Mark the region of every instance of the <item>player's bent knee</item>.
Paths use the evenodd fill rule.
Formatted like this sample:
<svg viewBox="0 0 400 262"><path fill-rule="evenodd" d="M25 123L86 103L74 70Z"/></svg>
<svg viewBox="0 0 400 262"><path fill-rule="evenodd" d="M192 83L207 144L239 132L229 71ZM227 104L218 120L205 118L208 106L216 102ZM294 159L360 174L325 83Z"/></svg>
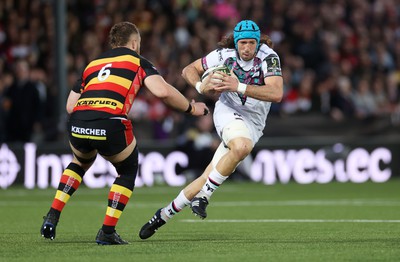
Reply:
<svg viewBox="0 0 400 262"><path fill-rule="evenodd" d="M229 145L230 148L232 153L234 154L237 159L242 160L248 155L250 154L253 148L253 144L252 141L246 138L237 138L233 140L232 140Z"/></svg>
<svg viewBox="0 0 400 262"><path fill-rule="evenodd" d="M97 154L92 157L88 158L84 158L79 156L73 152L74 158L75 156L76 161L78 161L77 164L82 167L85 171L89 169L96 159L97 158Z"/></svg>
<svg viewBox="0 0 400 262"><path fill-rule="evenodd" d="M237 138L237 143L235 144L234 149L235 151L240 152L238 153L245 156L247 155L251 152L253 148L253 144L252 141L246 138L239 138L238 140Z"/></svg>
<svg viewBox="0 0 400 262"><path fill-rule="evenodd" d="M122 161L117 163L113 163L114 166L120 178L131 181L134 186L134 181L135 181L138 169L138 152L137 145L135 148L129 156Z"/></svg>
<svg viewBox="0 0 400 262"><path fill-rule="evenodd" d="M113 163L119 175L127 174L128 175L136 175L138 167L138 150L136 146L135 148L129 156L122 161L117 163Z"/></svg>

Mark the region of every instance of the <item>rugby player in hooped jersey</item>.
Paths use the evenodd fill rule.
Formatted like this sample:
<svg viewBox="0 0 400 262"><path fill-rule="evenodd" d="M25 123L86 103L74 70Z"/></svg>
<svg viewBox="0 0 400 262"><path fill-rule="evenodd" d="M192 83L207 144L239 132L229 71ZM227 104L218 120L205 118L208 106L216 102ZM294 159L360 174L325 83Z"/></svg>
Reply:
<svg viewBox="0 0 400 262"><path fill-rule="evenodd" d="M153 217L142 227L139 233L140 238L146 239L152 236L155 231L186 206L190 205L193 213L203 219L207 217L206 208L212 195L225 180L229 177L244 158L250 154L254 146L262 135L270 108L272 102L280 102L283 95L283 81L279 56L273 49L272 43L269 37L261 34L258 25L250 20L243 20L236 25L232 34L224 38L218 43L219 48L186 66L183 70L183 78L200 93L215 92L220 93L219 98L215 105L214 116L215 127L222 141L215 153L211 162L201 176L181 190L177 197L166 206L157 210ZM204 83L200 81L200 76L209 68L225 64L230 70L230 74L215 72L210 75Z"/></svg>
<svg viewBox="0 0 400 262"><path fill-rule="evenodd" d="M127 119L127 115L137 94L141 87L145 86L157 97L162 99L165 103L175 109L196 116L206 115L209 111L205 104L194 101L190 102L176 89L167 83L150 62L140 55L140 33L134 24L127 22L121 22L113 26L110 31L109 38L112 49L105 52L96 59L89 63L83 72L82 77L73 88L68 97L66 108L69 114L68 127L69 139L74 158L63 172L52 205L46 216L40 230L42 236L52 240L56 237L56 228L63 208L72 195L78 188L85 173L94 162L98 153L114 165L118 174L110 190L108 197L108 204L103 224L99 230L95 239L98 244L105 245L128 244L117 233L115 228L120 217L131 196L133 190L138 167L138 151L135 137L132 130L132 123ZM79 223L79 216L75 221Z"/></svg>

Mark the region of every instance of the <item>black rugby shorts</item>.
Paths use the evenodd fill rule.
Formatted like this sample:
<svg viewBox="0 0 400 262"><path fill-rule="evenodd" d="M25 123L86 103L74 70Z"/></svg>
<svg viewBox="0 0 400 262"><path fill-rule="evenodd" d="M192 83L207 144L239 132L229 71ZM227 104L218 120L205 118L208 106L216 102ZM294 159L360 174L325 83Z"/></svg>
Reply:
<svg viewBox="0 0 400 262"><path fill-rule="evenodd" d="M124 150L133 140L134 136L132 128L132 124L130 120L122 119L105 119L86 121L73 119L69 119L67 125L70 142L76 149L83 153L87 153L97 149L99 154L106 156L112 156Z"/></svg>

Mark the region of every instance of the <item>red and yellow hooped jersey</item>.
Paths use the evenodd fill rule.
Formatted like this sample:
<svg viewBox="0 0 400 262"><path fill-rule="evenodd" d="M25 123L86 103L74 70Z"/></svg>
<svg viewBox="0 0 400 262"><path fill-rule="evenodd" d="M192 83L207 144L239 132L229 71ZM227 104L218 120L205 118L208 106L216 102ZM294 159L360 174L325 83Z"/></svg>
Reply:
<svg viewBox="0 0 400 262"><path fill-rule="evenodd" d="M74 87L73 92L82 93L73 110L73 117L76 119L86 120L103 119L117 116L126 117L133 103L138 92L143 85L144 79L150 75L159 74L156 68L147 60L128 48L121 47L109 50L104 53L98 58L89 63L84 70L81 78Z"/></svg>

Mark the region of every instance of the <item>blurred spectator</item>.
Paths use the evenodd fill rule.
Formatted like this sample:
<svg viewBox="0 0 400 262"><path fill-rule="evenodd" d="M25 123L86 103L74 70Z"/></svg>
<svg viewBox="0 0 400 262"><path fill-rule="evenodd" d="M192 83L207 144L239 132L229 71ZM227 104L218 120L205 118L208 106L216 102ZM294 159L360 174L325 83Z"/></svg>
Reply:
<svg viewBox="0 0 400 262"><path fill-rule="evenodd" d="M386 90L385 78L382 76L377 75L373 80L371 89L372 88L371 92L372 94L377 108L376 109L378 115L389 115L393 110L389 100L389 96Z"/></svg>
<svg viewBox="0 0 400 262"><path fill-rule="evenodd" d="M190 39L190 34L188 30L189 25L186 16L181 13L177 14L176 21L176 28L174 34L175 40L178 45L178 48L186 49L189 45Z"/></svg>
<svg viewBox="0 0 400 262"><path fill-rule="evenodd" d="M365 77L360 79L358 83L356 85L356 89L354 93L354 97L355 113L356 117L360 119L370 119L375 117L378 111L377 110L377 104L372 93L371 94L370 85L369 87L370 81Z"/></svg>
<svg viewBox="0 0 400 262"><path fill-rule="evenodd" d="M334 89L330 93L330 114L333 119L337 121L342 121L349 118L353 117L355 114L355 109L354 98L351 81L348 77L339 77L337 84Z"/></svg>
<svg viewBox="0 0 400 262"><path fill-rule="evenodd" d="M4 95L5 93L6 87L7 87L11 85L13 81L13 77L11 73L7 71L3 71L3 72L0 76L0 143L4 142L6 138L6 109L4 105L6 104L6 99ZM4 68L4 60L0 58L0 68Z"/></svg>
<svg viewBox="0 0 400 262"><path fill-rule="evenodd" d="M240 19L239 13L236 6L235 5L237 1L231 0L218 0L214 5L210 5L212 6L212 13L218 20L223 22L232 18L236 20L234 21L239 21Z"/></svg>
<svg viewBox="0 0 400 262"><path fill-rule="evenodd" d="M15 63L14 74L14 79L11 85L7 87L4 93L4 97L2 103L3 109L6 114L5 120L6 138L5 137L6 142L27 142L31 141L33 134L41 130L41 119L43 106L38 88L38 84L30 80L30 70L28 62L25 60L19 60Z"/></svg>
<svg viewBox="0 0 400 262"><path fill-rule="evenodd" d="M282 111L287 114L304 113L311 111L312 107L313 86L315 79L315 75L313 71L307 70L300 79L299 85L290 89L285 95L283 100Z"/></svg>

